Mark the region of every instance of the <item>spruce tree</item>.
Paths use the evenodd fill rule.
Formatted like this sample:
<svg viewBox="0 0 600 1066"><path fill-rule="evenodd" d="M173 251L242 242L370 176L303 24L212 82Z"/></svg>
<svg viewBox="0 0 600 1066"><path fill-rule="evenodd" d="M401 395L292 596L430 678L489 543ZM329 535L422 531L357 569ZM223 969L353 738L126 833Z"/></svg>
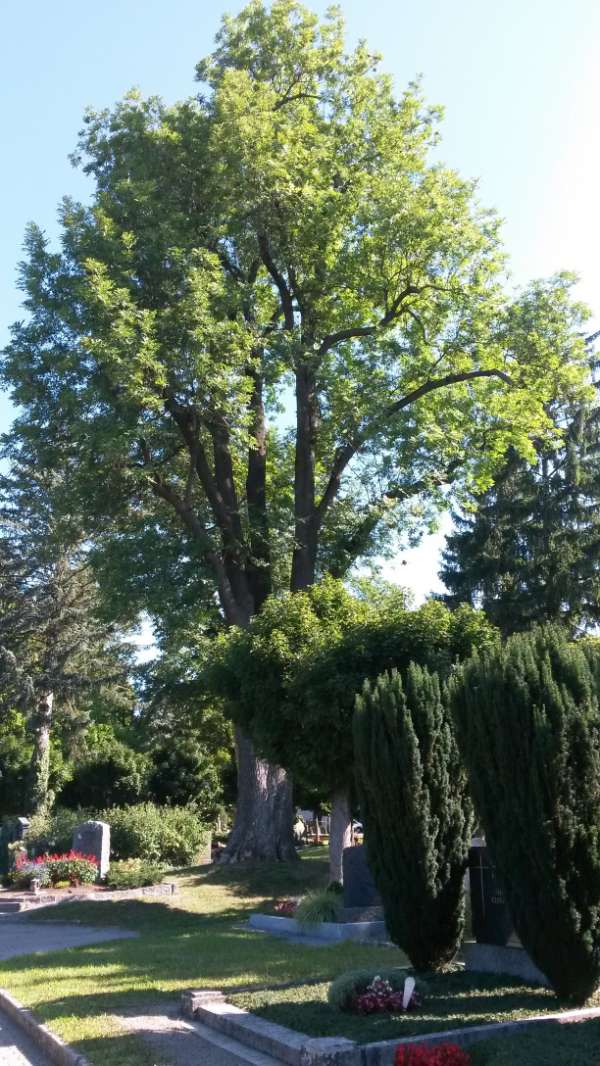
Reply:
<svg viewBox="0 0 600 1066"><path fill-rule="evenodd" d="M412 663L403 678L396 671L382 675L372 686L367 682L357 700L354 722L356 773L369 864L382 899L387 927L392 940L406 953L417 971L439 970L453 959L460 944L464 925L463 879L472 831L471 808L448 709L443 700L438 676Z"/></svg>
<svg viewBox="0 0 600 1066"><path fill-rule="evenodd" d="M535 623L563 622L573 630L600 621L600 407L597 402L572 404L563 401L552 406L552 415L564 434L556 450L539 440L536 445L537 460L531 465L510 448L505 463L488 490L474 498L475 511L454 514L454 531L448 538L440 575L449 592L443 599L452 608L463 602L482 607L506 635ZM595 359L590 352L590 371L593 380L596 369Z"/></svg>
<svg viewBox="0 0 600 1066"><path fill-rule="evenodd" d="M522 944L559 994L579 1004L586 1000L600 984L600 717L597 651L570 643L564 630L544 626L528 634L516 634L502 646L475 654L451 683L452 705L457 726L459 746L467 764L473 800L504 888L514 924Z"/></svg>
<svg viewBox="0 0 600 1066"><path fill-rule="evenodd" d="M88 722L88 706L91 692L125 683L129 648L118 637L114 623L103 617L98 586L74 523L59 523L53 512L53 487L58 475L16 462L9 474L0 478L0 712L4 717L16 707L26 714L29 733L33 743L26 803L28 812L43 810L52 799L49 786L52 737L57 720L65 733L77 734Z"/></svg>

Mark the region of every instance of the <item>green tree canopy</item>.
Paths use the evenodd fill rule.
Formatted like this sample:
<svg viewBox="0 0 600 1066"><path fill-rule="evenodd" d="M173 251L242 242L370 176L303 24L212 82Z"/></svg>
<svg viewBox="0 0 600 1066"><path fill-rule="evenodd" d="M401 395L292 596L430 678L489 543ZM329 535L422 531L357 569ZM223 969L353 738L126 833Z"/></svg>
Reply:
<svg viewBox="0 0 600 1066"><path fill-rule="evenodd" d="M252 1L236 18L224 18L212 55L198 65L199 95L174 106L132 92L112 110L88 113L76 158L94 183L90 204L62 201L60 249L53 251L37 226L29 227L22 276L27 318L16 326L2 362L2 378L22 411L12 435L13 450L69 465L63 508L85 513L94 534L164 528L198 564L208 599L216 588L226 621L243 626L273 590L305 588L319 573L343 574L357 558L394 547L394 536L443 502L445 486L485 485L509 444L531 457L531 439L552 431L546 407L556 393L576 387L584 353L579 331L582 309L572 302L566 275L535 284L515 299L507 298L500 283L503 260L496 217L477 203L474 184L432 158L441 116L412 84L399 95L364 42L346 52L340 13L333 9L322 21L294 0ZM263 808L232 841L232 854L282 854L281 840L248 838L250 824L268 826L290 815L281 774L255 765L249 745L237 736L244 809Z"/></svg>
<svg viewBox="0 0 600 1066"><path fill-rule="evenodd" d="M490 488L474 498L475 508L454 516L455 529L448 539L440 575L450 592L443 599L451 606L464 602L481 606L505 634L524 629L536 622L565 622L572 630L597 624L600 617L600 572L598 563L600 540L600 410L596 396L592 402L572 404L563 400L553 405L553 415L563 434L553 449L544 441L537 442L535 464L529 464L511 448L504 466L498 471ZM597 357L591 356L591 375L595 375Z"/></svg>

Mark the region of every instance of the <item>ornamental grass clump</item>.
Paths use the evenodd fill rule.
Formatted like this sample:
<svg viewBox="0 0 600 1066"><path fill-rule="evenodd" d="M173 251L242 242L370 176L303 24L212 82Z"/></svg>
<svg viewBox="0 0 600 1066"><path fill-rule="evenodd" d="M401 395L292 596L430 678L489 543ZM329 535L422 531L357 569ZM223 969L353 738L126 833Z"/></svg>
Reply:
<svg viewBox="0 0 600 1066"><path fill-rule="evenodd" d="M406 953L417 972L442 970L454 957L461 942L464 925L464 878L472 827L472 815L465 774L457 748L450 713L444 701L438 676L412 663L403 677L396 671L384 674L372 685L366 682L362 694L357 697L354 724L356 775L369 865L382 899L387 929L392 940Z"/></svg>
<svg viewBox="0 0 600 1066"><path fill-rule="evenodd" d="M338 922L341 908L339 894L326 889L321 891L316 891L308 894L299 902L294 915L297 921L303 925L314 925L324 922Z"/></svg>
<svg viewBox="0 0 600 1066"><path fill-rule="evenodd" d="M581 1005L600 985L600 662L597 650L570 642L567 634L555 627L545 627L514 636L493 650L474 655L452 682L451 694L461 750L467 764L474 801L502 883L517 934L529 955L549 980L557 994Z"/></svg>

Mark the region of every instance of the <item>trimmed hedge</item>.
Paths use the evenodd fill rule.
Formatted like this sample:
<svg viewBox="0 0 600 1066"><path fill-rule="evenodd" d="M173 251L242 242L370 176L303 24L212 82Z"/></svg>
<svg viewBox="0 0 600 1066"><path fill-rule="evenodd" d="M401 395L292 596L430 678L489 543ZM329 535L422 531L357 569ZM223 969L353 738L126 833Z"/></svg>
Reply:
<svg viewBox="0 0 600 1066"><path fill-rule="evenodd" d="M472 830L472 809L467 789L466 775L459 756L450 715L437 675L412 663L402 678L396 671L381 676L373 686L366 682L361 695L357 696L354 723L356 776L369 865L382 900L387 928L392 940L406 953L417 972L441 969L453 959L463 938L465 905L463 884Z"/></svg>
<svg viewBox="0 0 600 1066"><path fill-rule="evenodd" d="M469 772L472 794L503 886L516 930L524 947L560 996L582 1004L600 985L600 705L599 652L571 643L566 633L554 627L545 627L515 636L493 650L475 655L462 669L450 688L460 744Z"/></svg>

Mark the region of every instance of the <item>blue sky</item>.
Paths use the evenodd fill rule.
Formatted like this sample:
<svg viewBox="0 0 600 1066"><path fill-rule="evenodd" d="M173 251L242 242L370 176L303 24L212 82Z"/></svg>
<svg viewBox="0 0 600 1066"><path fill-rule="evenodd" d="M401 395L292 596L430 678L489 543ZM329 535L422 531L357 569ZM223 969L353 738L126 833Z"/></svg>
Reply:
<svg viewBox="0 0 600 1066"><path fill-rule="evenodd" d="M600 215L597 192L600 152L598 137L600 6L596 0L455 0L421 0L416 5L396 0L347 0L343 4L350 41L363 36L384 55L384 67L394 75L399 89L420 73L428 99L446 107L442 156L466 176L479 178L482 202L497 208L505 221L505 242L511 256L514 284L566 268L581 275L580 293L600 321ZM55 232L56 205L63 194L86 197L86 180L68 164L85 106L108 107L132 85L170 100L194 93L193 71L196 61L209 51L222 13L240 10L241 2L216 0L106 0L100 5L77 0L32 1L3 7L4 52L0 88L0 117L4 149L0 180L0 344L6 341L9 323L19 316L19 295L15 286L15 266L19 258L24 227L33 218L51 235ZM435 584L439 535L406 555L387 571L421 595ZM10 423L10 403L0 396L0 430ZM329 3L313 0L310 7L322 13Z"/></svg>

